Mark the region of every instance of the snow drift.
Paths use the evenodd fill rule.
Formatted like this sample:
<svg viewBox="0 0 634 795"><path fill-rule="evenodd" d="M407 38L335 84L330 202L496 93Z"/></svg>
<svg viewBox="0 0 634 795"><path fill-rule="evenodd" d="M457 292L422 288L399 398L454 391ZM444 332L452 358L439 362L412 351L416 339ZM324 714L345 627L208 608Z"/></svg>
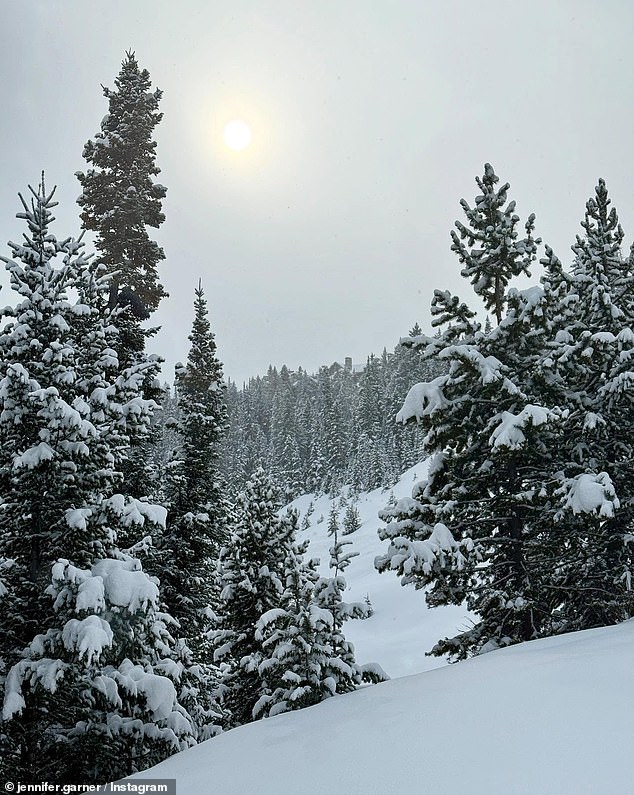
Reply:
<svg viewBox="0 0 634 795"><path fill-rule="evenodd" d="M314 707L243 726L172 757L139 777L176 778L179 795L206 793L277 795L309 795L327 792L369 795L373 793L493 794L585 795L631 791L631 772L628 760L634 728L634 695L632 684L634 665L634 619L620 625L545 639L495 651L462 663L395 680L336 697Z"/></svg>

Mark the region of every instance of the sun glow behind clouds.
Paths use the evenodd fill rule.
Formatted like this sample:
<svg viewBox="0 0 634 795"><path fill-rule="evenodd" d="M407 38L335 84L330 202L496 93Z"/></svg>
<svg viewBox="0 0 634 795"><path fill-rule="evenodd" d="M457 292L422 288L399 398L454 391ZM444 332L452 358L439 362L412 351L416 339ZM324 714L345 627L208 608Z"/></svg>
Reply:
<svg viewBox="0 0 634 795"><path fill-rule="evenodd" d="M301 133L290 109L280 97L266 93L262 90L249 92L238 86L229 84L210 96L202 109L199 101L188 103L189 121L187 128L191 134L192 178L203 184L205 179L211 178L224 196L224 202L236 191L244 198L247 193L254 200L259 196L266 203L262 205L266 213L271 200L296 184ZM283 197L284 209L292 202Z"/></svg>
<svg viewBox="0 0 634 795"><path fill-rule="evenodd" d="M225 125L223 135L225 144L234 151L242 151L250 145L252 136L250 127L247 123L240 119L234 119Z"/></svg>

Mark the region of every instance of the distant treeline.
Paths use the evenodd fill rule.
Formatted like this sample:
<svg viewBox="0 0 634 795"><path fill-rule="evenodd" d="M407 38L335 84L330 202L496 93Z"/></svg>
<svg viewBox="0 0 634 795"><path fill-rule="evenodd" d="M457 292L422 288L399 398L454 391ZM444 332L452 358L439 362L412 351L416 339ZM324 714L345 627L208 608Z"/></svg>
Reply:
<svg viewBox="0 0 634 795"><path fill-rule="evenodd" d="M418 351L398 346L394 353L384 352L379 358L371 354L363 368L353 368L349 359L343 366L338 363L321 367L315 375L300 368L294 372L283 366L279 371L271 366L265 376L251 379L241 390L232 382L226 391L230 422L221 458L224 475L231 486L238 490L260 464L269 472L289 497L305 492L332 492L349 483L357 490L365 490L393 483L402 471L420 460L422 433L414 427L403 428L394 420L412 383L429 380L440 374L438 362L423 361ZM411 330L413 335L420 333L418 326Z"/></svg>

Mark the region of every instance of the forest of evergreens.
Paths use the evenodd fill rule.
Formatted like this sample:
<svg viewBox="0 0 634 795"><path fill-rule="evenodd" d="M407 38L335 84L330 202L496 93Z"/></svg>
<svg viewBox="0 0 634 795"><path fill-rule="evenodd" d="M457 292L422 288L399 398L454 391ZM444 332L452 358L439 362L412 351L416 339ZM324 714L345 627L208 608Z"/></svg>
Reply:
<svg viewBox="0 0 634 795"><path fill-rule="evenodd" d="M425 591L429 605L466 604L476 620L456 638L440 638L432 653L460 659L509 644L621 621L633 615L634 465L633 449L634 255L622 253L624 235L602 179L588 202L568 268L535 234L535 215L522 223L491 165L486 165L473 206L463 200L451 247L478 303L472 307L447 292L436 291L432 306L433 335L415 326L394 349L353 368L349 362L327 364L316 373L273 368L241 387L225 383L202 283L192 286L194 313L186 362L176 368L173 391L159 387L160 357L147 353L152 314L166 297L157 269L166 256L148 232L164 222L153 132L161 120L159 90L152 90L149 75L128 52L112 89L103 89L109 111L82 152L88 168L79 174L81 225L95 243L92 257L83 240L56 236L53 191L42 181L20 197L23 234L4 258L15 302L1 311L0 358L0 768L21 782L105 782L145 769L172 754L246 722L314 704L385 677L379 666L360 666L343 630L346 620L368 618L371 605L345 602L345 570L352 554L344 537L355 522L353 498L343 529L331 515L330 572L320 574L300 536L300 516L283 506L302 492L355 493L393 483L404 469L429 456L429 475L409 497L384 508L380 533L386 548L374 565ZM513 285L539 259L544 270L539 285L521 291Z"/></svg>

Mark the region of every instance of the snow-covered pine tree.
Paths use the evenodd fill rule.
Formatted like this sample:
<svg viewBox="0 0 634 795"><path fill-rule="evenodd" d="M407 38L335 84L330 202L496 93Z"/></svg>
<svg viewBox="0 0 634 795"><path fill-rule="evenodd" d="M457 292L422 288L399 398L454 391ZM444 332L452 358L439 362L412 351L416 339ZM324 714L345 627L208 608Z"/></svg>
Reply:
<svg viewBox="0 0 634 795"><path fill-rule="evenodd" d="M358 509L352 500L348 505L345 512L343 522L343 535L350 535L360 528L361 522Z"/></svg>
<svg viewBox="0 0 634 795"><path fill-rule="evenodd" d="M332 523L334 536L330 563L333 570L331 577L319 577L316 568L318 561L304 562L308 542L298 545L296 541L298 515L290 510L283 519L288 527L285 559L283 569L283 590L279 606L268 611L258 620L256 637L261 640L263 658L257 670L263 681L262 693L254 708L254 717L269 716L319 703L329 697L355 689L363 682L378 682L389 678L378 665L359 666L355 660L354 649L343 634L343 623L350 618L368 618L373 611L367 603L345 603L342 597L346 584L342 574L356 552L344 553L344 547L351 543L339 541L337 525Z"/></svg>
<svg viewBox="0 0 634 795"><path fill-rule="evenodd" d="M90 167L86 172L76 172L83 191L78 199L84 228L96 233L95 243L107 272L111 276L110 308L120 305L126 309L119 321L123 333L119 344L122 364L127 364L143 350L148 332L141 329L141 324L157 307L166 294L158 279L158 264L165 258L162 248L148 236L147 227L158 228L164 220L161 206L167 189L153 179L161 172L155 161L156 142L152 138L155 128L162 118L158 105L162 95L160 90L151 91L150 76L146 69L141 70L133 52L127 52L113 89L103 87L104 95L108 101L108 113L102 121L99 132L85 144L83 155Z"/></svg>
<svg viewBox="0 0 634 795"><path fill-rule="evenodd" d="M276 476L276 480L284 491L286 499L290 501L301 492L302 480L302 471L296 427L295 409L296 399L294 386L289 369L284 364L280 371L276 389L273 397L271 409L271 443L272 469Z"/></svg>
<svg viewBox="0 0 634 795"><path fill-rule="evenodd" d="M346 602L343 597L347 587L344 573L351 560L360 553L345 550L352 545L352 541L342 541L339 536L339 527L334 525L333 544L330 550L330 576L320 577L315 584L313 597L315 605L329 613L332 619L322 623L316 635L316 642L329 649L330 655L322 664L322 676L331 694L349 692L355 689L363 682L376 683L389 678L378 664L374 663L359 665L356 661L354 647L352 643L346 639L343 630L344 623L351 619L367 619L374 613L369 602Z"/></svg>
<svg viewBox="0 0 634 795"><path fill-rule="evenodd" d="M535 242L531 236L535 215L530 215L526 227L529 235L523 240L517 240L519 218L515 213L515 201L507 202L509 182L496 189L499 179L490 163L485 163L483 178L476 177L476 181L482 193L476 197L473 209L463 198L460 203L467 218L468 225L456 220L455 225L459 233L452 231L452 250L457 253L460 262L464 265L462 275L469 278L477 295L481 296L487 309L493 311L499 325L503 315L507 286L512 278L524 274L529 275L528 266L535 253Z"/></svg>
<svg viewBox="0 0 634 795"><path fill-rule="evenodd" d="M329 515L327 530L328 535L331 536L336 537L340 530L339 522L338 517L338 510L335 504L333 502Z"/></svg>
<svg viewBox="0 0 634 795"><path fill-rule="evenodd" d="M557 421L557 415L540 404L531 387L531 373L525 347L534 345L533 360L539 359L540 339L526 334L526 322L536 298L535 292L508 292L505 287L518 273L527 273L538 243L533 237L534 215L528 218L525 237L519 240L514 201L505 207L508 185L495 192L497 177L487 163L484 178L476 180L484 195L477 197L474 210L461 201L471 229L457 222L462 238L453 233L453 249L467 266L462 271L500 322L497 328L484 335L472 309L448 293L436 291L432 306L433 326L446 328L438 337L414 337L410 343L422 348L425 358L437 358L448 364L448 373L412 388L398 417L402 422L417 420L425 432L424 451L432 457L427 480L416 485L411 497L382 512L388 524L380 533L390 544L388 551L374 562L380 571L392 569L402 577L402 583L428 588L427 599L430 605L466 603L479 617L472 629L437 644L432 652L461 658L475 652L538 636L550 613L549 604L543 604L541 544L537 505L543 481L550 478L548 445L543 442L544 433Z"/></svg>
<svg viewBox="0 0 634 795"><path fill-rule="evenodd" d="M385 387L383 378L385 370L384 362L373 355L368 357L366 366L360 377L357 399L357 418L358 436L351 469L353 483L357 488L369 490L379 486L386 480L386 458L384 441Z"/></svg>
<svg viewBox="0 0 634 795"><path fill-rule="evenodd" d="M265 655L255 626L264 613L279 606L283 590L282 579L284 561L287 553L289 532L287 526L278 516L280 506L279 495L268 476L260 466L247 483L237 502L235 524L226 544L220 551L216 587L219 597L215 627L209 636L214 652L214 660L221 667L219 693L225 714L224 726L233 727L253 721L253 708L267 688L257 670Z"/></svg>
<svg viewBox="0 0 634 795"><path fill-rule="evenodd" d="M311 518L310 518L313 514L315 509L313 500L311 500L305 513L301 525L301 529L305 531L309 529L311 524Z"/></svg>
<svg viewBox="0 0 634 795"><path fill-rule="evenodd" d="M342 478L346 463L346 430L344 426L341 408L333 393L333 377L327 367L321 367L318 376L318 387L317 392L319 404L319 410L317 414L318 430L318 447L322 461L323 471L322 480L320 487L326 491L333 492L342 485Z"/></svg>
<svg viewBox="0 0 634 795"><path fill-rule="evenodd" d="M556 469L560 474L554 525L558 530L558 562L551 585L558 602L553 624L557 631L569 631L613 623L634 615L634 600L631 587L633 559L631 546L634 497L634 451L630 437L634 416L631 387L634 377L631 369L634 358L634 277L630 261L621 254L623 235L615 208L611 208L605 181L601 179L586 206L582 236L576 237L572 274L562 274L560 264L546 263L552 272L549 311L560 327L550 346L542 369L549 374L555 398L568 409L562 424L562 437L556 449Z"/></svg>
<svg viewBox="0 0 634 795"><path fill-rule="evenodd" d="M104 319L107 284L81 253L81 244L70 239L60 243L50 231L54 194L45 192L44 181L30 203L22 200L28 231L22 244L11 244L13 259L5 260L13 288L22 298L16 307L4 309L5 322L0 334L0 557L3 575L0 621L0 683L3 705L0 755L18 781L110 781L193 743L195 728L181 705L170 697L181 669L168 630L171 617L157 613L157 587L134 557L120 552L116 537L134 526L142 536L155 531L164 521L165 509L121 495L121 465L132 436L143 436L150 422L151 406L139 393L148 363L121 370L116 353L117 327ZM68 288L76 289L77 297L71 301ZM54 263L57 255L64 257L61 266Z"/></svg>
<svg viewBox="0 0 634 795"><path fill-rule="evenodd" d="M208 315L207 304L200 281L195 291L193 328L189 338L191 345L186 365L177 365L175 385L180 420L174 427L179 437L179 446L167 471L165 491L168 507L167 528L158 541L162 595L169 611L181 624L180 632L193 650L201 649L209 626L209 611L212 600L212 571L221 546L226 540L230 509L226 495L226 486L219 471L220 447L227 424L227 418L222 369Z"/></svg>
<svg viewBox="0 0 634 795"><path fill-rule="evenodd" d="M334 694L333 683L326 671L326 665L332 654L332 644L328 641L333 622L331 613L317 606L314 600L314 585L319 580L314 561L304 562L308 541L300 545L296 542L298 515L291 511L282 519L288 524L289 534L282 574L283 591L280 597L279 606L264 613L257 622L256 638L261 641L263 658L257 669L263 683L261 694L253 709L253 718L266 717L315 704Z"/></svg>

